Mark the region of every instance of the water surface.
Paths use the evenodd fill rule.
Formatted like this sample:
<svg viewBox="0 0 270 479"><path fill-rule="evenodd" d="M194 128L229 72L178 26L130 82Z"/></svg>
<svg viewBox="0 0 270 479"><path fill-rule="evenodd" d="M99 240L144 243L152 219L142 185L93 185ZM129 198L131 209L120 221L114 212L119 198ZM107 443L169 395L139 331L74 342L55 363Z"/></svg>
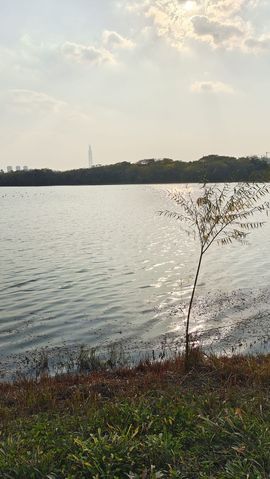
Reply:
<svg viewBox="0 0 270 479"><path fill-rule="evenodd" d="M190 293L198 251L197 244L182 232L179 223L159 216L157 211L175 207L166 197L165 191L174 186L75 186L36 188L0 188L0 262L1 266L0 289L0 349L2 357L25 352L33 348L71 346L82 344L94 346L121 340L132 342L140 341L152 344L165 334L175 338L182 337L184 308ZM194 328L200 330L230 325L229 334L239 342L243 335L259 332L268 335L270 264L269 246L270 228L269 221L264 228L253 232L248 246L235 245L223 247L214 247L205 258L199 283L197 307L194 311ZM250 327L235 328L239 321ZM199 188L178 185L177 189ZM263 347L269 348L266 340Z"/></svg>

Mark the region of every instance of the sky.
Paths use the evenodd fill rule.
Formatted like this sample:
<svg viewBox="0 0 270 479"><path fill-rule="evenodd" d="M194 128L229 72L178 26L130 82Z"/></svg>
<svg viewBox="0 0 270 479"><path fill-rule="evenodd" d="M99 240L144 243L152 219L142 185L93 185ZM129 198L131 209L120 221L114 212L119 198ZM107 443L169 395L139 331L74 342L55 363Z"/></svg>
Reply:
<svg viewBox="0 0 270 479"><path fill-rule="evenodd" d="M135 162L144 158L165 157L186 161L195 160L206 154L244 155L263 154L270 149L269 121L270 113L270 0L0 0L0 169L9 165L27 165L31 168L50 168L58 170L87 167L88 144L92 144L94 163L109 164L124 161Z"/></svg>

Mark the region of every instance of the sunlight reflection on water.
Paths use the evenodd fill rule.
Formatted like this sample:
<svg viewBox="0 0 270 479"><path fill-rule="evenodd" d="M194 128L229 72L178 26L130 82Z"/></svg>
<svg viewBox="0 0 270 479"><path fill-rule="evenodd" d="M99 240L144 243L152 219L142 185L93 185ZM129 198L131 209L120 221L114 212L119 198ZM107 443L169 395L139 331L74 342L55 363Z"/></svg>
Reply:
<svg viewBox="0 0 270 479"><path fill-rule="evenodd" d="M174 185L134 186L19 188L0 188L0 247L1 276L0 283L0 349L3 356L15 353L23 353L31 348L58 347L83 343L93 346L106 344L112 341L145 339L153 342L164 333L182 335L184 313L178 308L181 302L186 302L190 294L197 254L196 243L182 232L179 223L157 215L158 210L174 207L165 195L166 189L173 189ZM240 310L245 308L254 314L256 307L251 310L247 298L253 297L247 288L256 288L259 306L268 316L268 295L259 293L269 285L270 274L268 246L270 233L270 223L263 228L253 233L248 246L235 245L210 250L204 260L198 291L198 305L196 315L197 327L203 329L226 321L229 315L236 322L239 318L239 311L230 307L228 301L215 302L217 295L225 294L237 300ZM234 295L235 290L246 298L242 306ZM208 314L213 308L220 313L218 318ZM199 186L176 186L180 188L192 190ZM210 291L211 301L205 301Z"/></svg>

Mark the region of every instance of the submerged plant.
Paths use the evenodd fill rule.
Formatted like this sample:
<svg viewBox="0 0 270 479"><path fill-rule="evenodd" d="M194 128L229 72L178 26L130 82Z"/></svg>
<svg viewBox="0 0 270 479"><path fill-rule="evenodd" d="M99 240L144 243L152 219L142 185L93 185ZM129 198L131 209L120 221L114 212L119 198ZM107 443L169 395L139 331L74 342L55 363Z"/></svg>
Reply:
<svg viewBox="0 0 270 479"><path fill-rule="evenodd" d="M266 197L270 190L268 185L262 184L256 184L240 183L234 186L225 183L222 187L214 184L210 185L204 184L201 188L196 198L190 191L187 195L179 191L169 192L169 196L176 204L180 211L161 211L160 214L175 219L186 225L182 228L187 234L192 236L199 240L199 251L198 262L187 314L185 337L185 359L186 369L189 369L190 343L190 320L193 302L203 257L215 241L221 245L226 245L236 241L242 243L246 243L247 237L253 229L261 228L265 223L253 218L255 214L264 212L268 213L270 207Z"/></svg>

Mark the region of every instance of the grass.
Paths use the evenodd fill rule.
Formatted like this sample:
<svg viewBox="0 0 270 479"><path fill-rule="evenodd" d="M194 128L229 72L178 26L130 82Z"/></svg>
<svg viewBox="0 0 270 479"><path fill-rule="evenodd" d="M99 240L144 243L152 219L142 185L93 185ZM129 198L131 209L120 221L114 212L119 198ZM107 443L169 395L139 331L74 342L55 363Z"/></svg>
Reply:
<svg viewBox="0 0 270 479"><path fill-rule="evenodd" d="M194 368L188 375L184 373L183 359L179 357L174 360L154 363L144 363L133 369L121 369L111 372L99 371L90 375L66 375L53 378L44 377L36 381L22 381L12 384L0 384L0 478L32 479L39 478L55 479L118 478L143 479L173 478L190 479L237 479L243 478L270 479L270 355L256 358L242 357L225 358L205 357L199 352L193 352Z"/></svg>

